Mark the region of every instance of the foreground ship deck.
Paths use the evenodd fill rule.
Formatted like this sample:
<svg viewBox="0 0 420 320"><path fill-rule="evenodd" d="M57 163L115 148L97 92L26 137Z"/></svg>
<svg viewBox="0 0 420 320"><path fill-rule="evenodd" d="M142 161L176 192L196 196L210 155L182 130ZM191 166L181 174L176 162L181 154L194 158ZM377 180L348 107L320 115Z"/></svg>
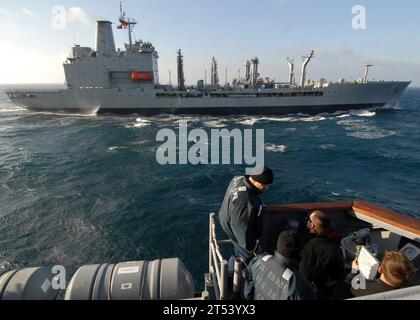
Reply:
<svg viewBox="0 0 420 320"><path fill-rule="evenodd" d="M209 250L202 254L209 259L209 270L204 276L204 291L194 292L194 282L190 273L179 258L111 264L96 264L83 266L74 274L65 293L65 299L70 300L176 300L180 299L195 300L227 300L236 299L242 284L240 261L236 264L234 277L229 277L227 271L227 260L222 246L230 249L231 243L227 240L219 240L217 235L218 227L215 215L211 213L209 227ZM356 248L351 244L352 234L368 229L372 241L377 247L377 259L381 259L387 250L401 250L412 261L416 268L420 269L420 220L405 216L363 201L357 200L349 202L278 205L268 206L264 214L262 244L265 251L272 253L275 247L276 238L285 225L298 230L306 215L313 210L320 209L328 213L335 228L345 237L342 242L342 252L349 269ZM31 299L52 300L57 299L58 291L49 286L45 291L43 285L47 278L50 282L53 276L48 268L29 268L18 270L0 270L0 300L12 300ZM380 294L362 297L358 299L373 300L420 300L420 270L416 275L404 288Z"/></svg>

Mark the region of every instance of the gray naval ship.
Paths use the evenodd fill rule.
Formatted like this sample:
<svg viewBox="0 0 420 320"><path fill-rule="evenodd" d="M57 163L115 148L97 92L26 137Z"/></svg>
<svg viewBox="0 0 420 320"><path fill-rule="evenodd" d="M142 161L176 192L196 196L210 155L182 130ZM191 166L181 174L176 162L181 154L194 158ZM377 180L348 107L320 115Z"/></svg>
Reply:
<svg viewBox="0 0 420 320"><path fill-rule="evenodd" d="M377 107L395 107L404 91L409 85L410 81L368 81L368 73L370 65L366 66L364 78L357 81L350 82L343 80L334 83L322 79L318 81L306 81L307 65L314 57L314 51L304 57L299 82L295 81L295 67L293 59L287 59L290 71L287 83L277 82L268 78L262 79L259 72L259 58L253 58L246 62L244 77L239 76L230 83L226 80L224 85L219 85L218 66L217 61L213 58L211 66L210 83L205 80L198 81L196 86L185 86L182 52L178 50L177 65L177 85L163 85L159 83L158 54L151 42L133 41L132 33L137 22L122 11L117 28L128 30L129 43L125 45L125 50L116 49L111 21L97 21L96 40L96 48L74 46L69 57L64 64L64 68L67 88L60 90L7 90L7 94L14 103L24 108L35 111L75 113L106 113L129 114L136 113L142 115L172 114L237 115L241 114L266 115L297 113L311 114Z"/></svg>

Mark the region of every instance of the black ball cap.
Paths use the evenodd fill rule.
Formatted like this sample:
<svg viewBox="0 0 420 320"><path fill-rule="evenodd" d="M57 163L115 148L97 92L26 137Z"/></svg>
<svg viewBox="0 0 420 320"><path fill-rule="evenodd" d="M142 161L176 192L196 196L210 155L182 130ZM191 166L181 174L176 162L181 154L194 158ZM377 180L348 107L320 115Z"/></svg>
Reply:
<svg viewBox="0 0 420 320"><path fill-rule="evenodd" d="M295 232L291 230L286 230L281 233L278 238L277 243L277 251L283 256L287 258L293 258L297 256L299 252L300 248L300 239L299 235Z"/></svg>
<svg viewBox="0 0 420 320"><path fill-rule="evenodd" d="M268 185L272 184L274 180L273 172L270 168L266 167L264 167L263 171L261 174L257 175L251 175L252 179L263 184Z"/></svg>

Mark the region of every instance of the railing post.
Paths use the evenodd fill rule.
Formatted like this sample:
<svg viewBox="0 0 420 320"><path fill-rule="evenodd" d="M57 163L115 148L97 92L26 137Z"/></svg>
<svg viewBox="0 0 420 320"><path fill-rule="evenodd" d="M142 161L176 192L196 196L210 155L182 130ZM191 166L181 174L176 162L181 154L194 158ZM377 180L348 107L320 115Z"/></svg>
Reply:
<svg viewBox="0 0 420 320"><path fill-rule="evenodd" d="M234 267L233 287L233 291L235 294L240 292L240 291L242 287L242 270L243 264L242 259L236 257Z"/></svg>
<svg viewBox="0 0 420 320"><path fill-rule="evenodd" d="M214 222L214 218L215 214L213 213L211 213L209 219L209 273L211 274L213 271L212 254L212 246L211 244L213 240L212 237L212 227Z"/></svg>
<svg viewBox="0 0 420 320"><path fill-rule="evenodd" d="M227 291L228 285L227 281L228 273L228 263L227 261L223 259L221 263L221 285L220 300L226 300L227 298Z"/></svg>

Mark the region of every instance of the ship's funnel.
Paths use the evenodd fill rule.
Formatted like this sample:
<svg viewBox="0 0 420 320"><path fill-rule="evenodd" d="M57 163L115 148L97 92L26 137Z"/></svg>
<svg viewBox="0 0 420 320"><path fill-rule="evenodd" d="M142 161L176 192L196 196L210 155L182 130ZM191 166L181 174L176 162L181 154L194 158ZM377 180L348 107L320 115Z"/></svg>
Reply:
<svg viewBox="0 0 420 320"><path fill-rule="evenodd" d="M116 50L114 38L112 28L112 23L108 21L97 21L96 40L96 50L98 55L105 55L114 53Z"/></svg>

